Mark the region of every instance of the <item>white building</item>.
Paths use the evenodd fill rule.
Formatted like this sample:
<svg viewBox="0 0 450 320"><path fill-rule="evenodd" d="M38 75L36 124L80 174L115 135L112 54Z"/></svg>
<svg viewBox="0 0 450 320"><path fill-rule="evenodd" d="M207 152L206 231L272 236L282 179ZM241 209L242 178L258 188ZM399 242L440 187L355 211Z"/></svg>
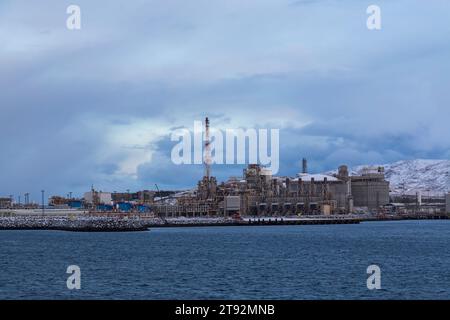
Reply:
<svg viewBox="0 0 450 320"><path fill-rule="evenodd" d="M225 210L226 212L231 211L240 211L241 201L241 197L239 196L226 196L224 200L224 204Z"/></svg>
<svg viewBox="0 0 450 320"><path fill-rule="evenodd" d="M84 196L85 203L92 204L94 203L94 193L98 198L98 204L112 205L112 197L111 193L107 192L94 192L90 191L85 193Z"/></svg>

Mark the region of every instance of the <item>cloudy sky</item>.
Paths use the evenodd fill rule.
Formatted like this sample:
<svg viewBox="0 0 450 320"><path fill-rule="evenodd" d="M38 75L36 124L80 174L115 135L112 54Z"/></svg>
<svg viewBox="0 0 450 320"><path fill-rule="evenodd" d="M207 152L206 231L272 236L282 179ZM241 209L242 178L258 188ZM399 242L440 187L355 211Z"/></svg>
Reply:
<svg viewBox="0 0 450 320"><path fill-rule="evenodd" d="M50 194L81 194L93 184L99 189L113 191L153 189L156 182L161 188L177 189L193 186L203 172L201 166L175 166L170 159L170 152L175 143L170 140L172 129L182 127L193 128L193 121L209 116L215 128L280 128L280 175L293 175L299 171L301 157L308 157L310 171L325 171L344 163L349 165L383 163L404 159L421 158L446 159L450 157L450 5L448 0L197 0L137 0L133 1L45 0L36 1L0 0L0 195L31 193L36 201L42 188ZM368 31L366 9L371 3L381 7L382 30ZM72 3L81 7L81 30L67 30L67 8ZM213 166L213 172L221 180L241 173L242 166Z"/></svg>

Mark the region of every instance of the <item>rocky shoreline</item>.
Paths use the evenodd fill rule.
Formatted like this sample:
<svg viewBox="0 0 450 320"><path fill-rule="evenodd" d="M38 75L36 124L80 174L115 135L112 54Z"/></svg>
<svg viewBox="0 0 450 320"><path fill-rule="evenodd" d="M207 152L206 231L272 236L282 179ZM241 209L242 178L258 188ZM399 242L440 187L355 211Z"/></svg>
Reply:
<svg viewBox="0 0 450 320"><path fill-rule="evenodd" d="M147 231L148 228L147 224L140 220L132 219L122 219L98 217L86 217L73 219L68 217L0 217L0 230L56 230L65 231L88 232L119 232L142 231Z"/></svg>
<svg viewBox="0 0 450 320"><path fill-rule="evenodd" d="M200 227L223 226L252 226L285 225L352 224L359 223L360 219L334 218L305 218L299 219L285 218L263 218L257 219L253 218L238 220L223 218L185 218L163 219L157 218L141 219L137 217L133 218L103 217L86 216L70 217L13 216L11 217L0 217L0 230L55 230L85 232L117 232L140 231L146 231L150 228L179 227Z"/></svg>
<svg viewBox="0 0 450 320"><path fill-rule="evenodd" d="M342 217L334 216L322 217L318 216L300 217L283 217L244 218L240 220L236 220L228 218L207 217L201 218L170 218L166 219L156 218L126 217L104 217L79 215L75 217L65 216L18 216L0 217L0 230L52 230L86 232L118 232L147 231L151 228L180 227L201 227L224 226L255 226L286 225L318 225L341 224L358 224L361 222L407 220L426 219L449 219L450 215L425 215L403 216L371 216L367 215Z"/></svg>

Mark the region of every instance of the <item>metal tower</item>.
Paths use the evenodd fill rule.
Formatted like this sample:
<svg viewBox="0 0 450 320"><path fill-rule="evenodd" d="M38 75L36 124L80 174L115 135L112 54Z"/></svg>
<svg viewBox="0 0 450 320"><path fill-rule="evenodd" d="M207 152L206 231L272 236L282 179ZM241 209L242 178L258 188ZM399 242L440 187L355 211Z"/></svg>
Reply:
<svg viewBox="0 0 450 320"><path fill-rule="evenodd" d="M210 139L210 130L209 121L208 117L206 117L205 122L205 144L204 157L205 175L208 179L209 181L210 175L211 158Z"/></svg>

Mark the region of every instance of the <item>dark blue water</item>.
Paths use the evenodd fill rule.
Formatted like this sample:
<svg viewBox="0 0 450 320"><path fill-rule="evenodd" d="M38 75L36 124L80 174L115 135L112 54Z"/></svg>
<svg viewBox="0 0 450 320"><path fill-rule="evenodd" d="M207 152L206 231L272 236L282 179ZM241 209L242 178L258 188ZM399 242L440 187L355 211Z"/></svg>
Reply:
<svg viewBox="0 0 450 320"><path fill-rule="evenodd" d="M53 231L0 231L0 299L7 299L212 299L450 299L450 221L401 221L397 222L372 222L355 225L241 227L226 227L155 229L140 233L76 233ZM366 286L366 268L375 263L381 268L381 290L368 290ZM68 290L66 268L70 265L78 265L81 269L81 290Z"/></svg>

